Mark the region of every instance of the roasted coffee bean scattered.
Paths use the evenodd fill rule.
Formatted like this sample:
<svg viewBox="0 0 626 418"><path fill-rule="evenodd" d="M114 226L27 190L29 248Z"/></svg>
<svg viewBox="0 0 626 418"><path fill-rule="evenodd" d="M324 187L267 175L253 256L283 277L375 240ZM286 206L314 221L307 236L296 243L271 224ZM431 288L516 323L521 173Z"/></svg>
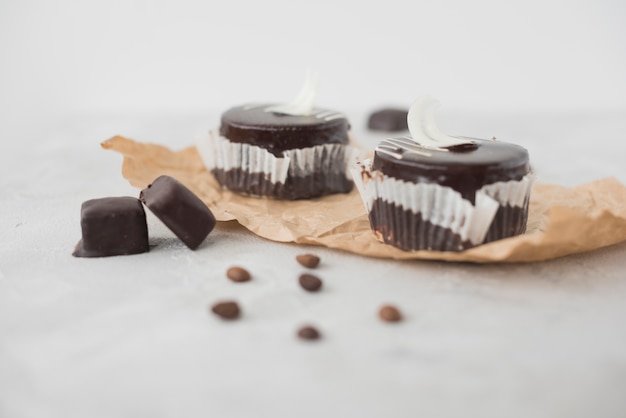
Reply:
<svg viewBox="0 0 626 418"><path fill-rule="evenodd" d="M240 314L240 309L237 303L233 301L222 301L224 302L219 302L215 304L211 307L212 312L219 316L223 319L229 320L238 318Z"/></svg>
<svg viewBox="0 0 626 418"><path fill-rule="evenodd" d="M320 338L321 336L319 332L315 327L311 326L303 326L298 330L297 335L299 338L307 340L316 340Z"/></svg>
<svg viewBox="0 0 626 418"><path fill-rule="evenodd" d="M299 283L302 288L310 292L316 292L321 288L322 284L322 280L315 276L311 274L306 273L299 276Z"/></svg>
<svg viewBox="0 0 626 418"><path fill-rule="evenodd" d="M396 307L392 305L385 305L380 308L379 312L379 316L383 321L390 322L397 322L402 320L402 315Z"/></svg>
<svg viewBox="0 0 626 418"><path fill-rule="evenodd" d="M249 272L244 268L235 266L228 269L226 273L227 278L228 278L234 282L245 282L250 280L251 276Z"/></svg>
<svg viewBox="0 0 626 418"><path fill-rule="evenodd" d="M407 130L408 128L407 119L408 111L405 109L389 108L385 108L374 112L368 117L368 128L372 130L392 132Z"/></svg>
<svg viewBox="0 0 626 418"><path fill-rule="evenodd" d="M312 269L317 267L320 261L319 257L312 254L303 254L296 256L296 258L297 262L303 266Z"/></svg>

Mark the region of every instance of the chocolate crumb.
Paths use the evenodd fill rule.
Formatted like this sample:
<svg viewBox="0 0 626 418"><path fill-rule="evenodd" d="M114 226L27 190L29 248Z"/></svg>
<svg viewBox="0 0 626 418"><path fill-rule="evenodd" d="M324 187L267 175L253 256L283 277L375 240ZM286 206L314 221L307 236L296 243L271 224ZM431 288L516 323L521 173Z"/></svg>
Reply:
<svg viewBox="0 0 626 418"><path fill-rule="evenodd" d="M392 305L385 305L380 308L379 312L379 316L383 321L388 322L398 322L402 320L402 315L398 309Z"/></svg>
<svg viewBox="0 0 626 418"><path fill-rule="evenodd" d="M312 269L317 267L320 261L319 257L312 254L303 254L296 256L296 258L297 262L303 266Z"/></svg>
<svg viewBox="0 0 626 418"><path fill-rule="evenodd" d="M310 292L316 292L321 288L322 284L322 280L316 276L311 274L306 273L299 276L299 283L302 288Z"/></svg>
<svg viewBox="0 0 626 418"><path fill-rule="evenodd" d="M250 280L251 276L249 272L245 269L241 267L236 266L228 269L226 273L227 278L234 282L245 282Z"/></svg>
<svg viewBox="0 0 626 418"><path fill-rule="evenodd" d="M309 340L316 340L320 338L321 336L319 332L315 327L311 326L303 326L298 330L297 335L300 339Z"/></svg>
<svg viewBox="0 0 626 418"><path fill-rule="evenodd" d="M233 301L223 301L215 304L211 307L211 311L223 319L230 320L238 318L240 314L240 309L237 303Z"/></svg>

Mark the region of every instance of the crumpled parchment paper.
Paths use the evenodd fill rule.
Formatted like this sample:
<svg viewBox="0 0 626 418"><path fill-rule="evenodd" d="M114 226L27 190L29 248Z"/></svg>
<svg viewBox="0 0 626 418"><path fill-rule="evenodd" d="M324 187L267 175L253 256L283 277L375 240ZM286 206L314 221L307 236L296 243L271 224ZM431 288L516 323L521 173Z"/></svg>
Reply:
<svg viewBox="0 0 626 418"><path fill-rule="evenodd" d="M557 185L535 184L531 197L527 234L490 243L458 253L452 252L419 251L407 252L379 242L371 231L363 203L357 191L308 200L285 201L243 196L222 189L205 167L195 147L174 151L159 145L136 142L118 135L100 144L103 148L117 151L124 156L122 175L135 187L144 188L160 175L166 174L176 178L198 195L212 210L218 221L236 221L255 234L274 241L321 245L371 257L399 259L421 259L474 262L478 263L539 261L593 250L626 240L626 187L614 178L603 179L571 189Z"/></svg>

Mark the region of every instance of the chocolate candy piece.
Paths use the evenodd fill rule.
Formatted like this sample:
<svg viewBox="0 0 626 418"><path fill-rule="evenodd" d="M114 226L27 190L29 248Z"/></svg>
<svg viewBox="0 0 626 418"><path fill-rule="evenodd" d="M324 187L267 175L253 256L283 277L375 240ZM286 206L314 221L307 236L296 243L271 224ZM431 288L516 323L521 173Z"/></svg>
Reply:
<svg viewBox="0 0 626 418"><path fill-rule="evenodd" d="M408 111L404 109L390 108L384 108L370 114L368 121L368 128L373 130L393 132L407 130L408 128L407 119Z"/></svg>
<svg viewBox="0 0 626 418"><path fill-rule="evenodd" d="M215 226L216 222L215 218L209 209L197 196L181 183L169 176L159 176L150 186L140 192L140 200L182 241L192 250L198 247Z"/></svg>
<svg viewBox="0 0 626 418"><path fill-rule="evenodd" d="M108 197L85 201L81 207L81 220L82 238L77 244L73 255L77 257L99 257L121 255L136 254L149 251L147 226L145 213L140 201L132 197Z"/></svg>

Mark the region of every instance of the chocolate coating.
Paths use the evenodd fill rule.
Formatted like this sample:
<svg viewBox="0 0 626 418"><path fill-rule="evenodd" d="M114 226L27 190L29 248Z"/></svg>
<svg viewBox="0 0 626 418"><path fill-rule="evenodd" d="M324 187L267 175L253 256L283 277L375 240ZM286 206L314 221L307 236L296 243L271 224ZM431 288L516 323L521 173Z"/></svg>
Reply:
<svg viewBox="0 0 626 418"><path fill-rule="evenodd" d="M182 241L192 250L197 248L212 230L215 226L216 220L209 208L189 189L175 179L169 176L160 176L150 185L140 192L140 200Z"/></svg>
<svg viewBox="0 0 626 418"><path fill-rule="evenodd" d="M348 136L349 124L346 118L339 113L320 109L314 109L313 114L303 116L285 115L265 110L271 106L270 104L250 106L236 106L223 113L221 118L220 135L228 139L232 142L250 144L266 149L279 158L285 150L310 147L317 145L328 144L349 144Z"/></svg>
<svg viewBox="0 0 626 418"><path fill-rule="evenodd" d="M371 130L394 132L408 130L407 116L409 112L405 109L389 108L384 108L371 113L368 119L368 128Z"/></svg>
<svg viewBox="0 0 626 418"><path fill-rule="evenodd" d="M416 183L424 182L437 184L449 187L459 192L466 199L474 203L475 197L475 192L485 185L501 181L520 180L530 172L529 156L526 149L518 145L499 141L481 140L475 139L477 147L458 151L442 151L424 148L420 150L432 155L426 156L395 146L391 142L383 141L386 145L385 150L391 150L392 155L381 150L381 146L377 147L371 169L377 170L388 176Z"/></svg>
<svg viewBox="0 0 626 418"><path fill-rule="evenodd" d="M81 220L82 238L77 244L73 255L77 257L100 257L143 253L149 251L147 224L145 213L140 201L132 197L109 197L85 201L81 207Z"/></svg>

